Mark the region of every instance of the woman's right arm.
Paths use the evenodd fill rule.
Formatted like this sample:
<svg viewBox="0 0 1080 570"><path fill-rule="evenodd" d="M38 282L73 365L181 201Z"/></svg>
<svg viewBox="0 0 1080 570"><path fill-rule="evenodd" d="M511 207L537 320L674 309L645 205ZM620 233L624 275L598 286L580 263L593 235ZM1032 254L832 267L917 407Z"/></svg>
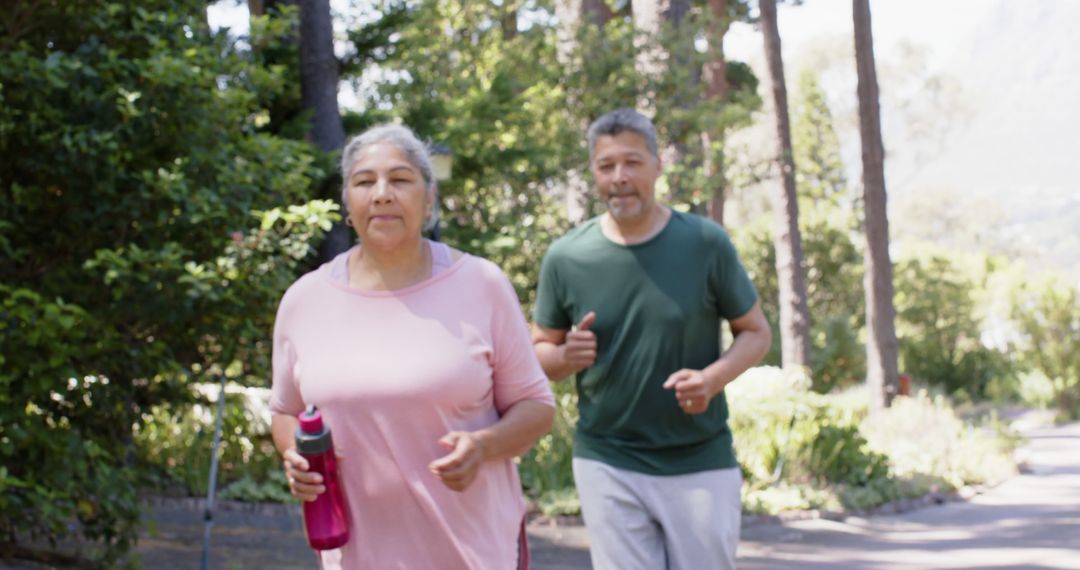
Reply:
<svg viewBox="0 0 1080 570"><path fill-rule="evenodd" d="M314 501L319 494L325 492L325 487L322 483L322 478L320 474L309 471L309 464L298 452L295 447L295 433L299 425L297 418L287 414L273 413L271 420L271 432L274 444L283 459L285 473L292 495L304 501Z"/></svg>

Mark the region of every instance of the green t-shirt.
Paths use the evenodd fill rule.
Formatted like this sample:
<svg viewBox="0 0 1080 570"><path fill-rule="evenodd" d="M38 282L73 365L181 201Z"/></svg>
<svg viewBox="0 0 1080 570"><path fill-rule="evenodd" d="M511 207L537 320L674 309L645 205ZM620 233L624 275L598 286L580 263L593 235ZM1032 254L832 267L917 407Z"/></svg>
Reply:
<svg viewBox="0 0 1080 570"><path fill-rule="evenodd" d="M723 393L713 400L705 414L687 415L678 405L673 391L662 387L669 375L682 368L702 369L720 358L720 320L745 316L758 297L726 232L718 225L699 216L675 212L660 233L646 242L627 246L614 243L602 235L599 217L589 220L552 244L543 261L534 318L537 325L567 331L591 310L596 312L597 358L593 366L577 373L580 417L575 434L574 456L597 460L621 469L657 475L675 475L737 466L728 425L728 407Z"/></svg>

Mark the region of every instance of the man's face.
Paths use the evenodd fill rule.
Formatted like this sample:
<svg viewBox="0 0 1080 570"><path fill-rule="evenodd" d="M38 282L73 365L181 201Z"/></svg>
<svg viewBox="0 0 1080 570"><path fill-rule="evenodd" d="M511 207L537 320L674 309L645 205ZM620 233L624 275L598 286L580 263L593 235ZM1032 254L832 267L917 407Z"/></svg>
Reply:
<svg viewBox="0 0 1080 570"><path fill-rule="evenodd" d="M599 137L595 144L591 168L601 200L606 204L610 215L618 222L633 222L642 219L652 208L655 202L655 183L661 172L661 164L658 158L652 155L643 136L631 131L623 131L613 136L607 135Z"/></svg>

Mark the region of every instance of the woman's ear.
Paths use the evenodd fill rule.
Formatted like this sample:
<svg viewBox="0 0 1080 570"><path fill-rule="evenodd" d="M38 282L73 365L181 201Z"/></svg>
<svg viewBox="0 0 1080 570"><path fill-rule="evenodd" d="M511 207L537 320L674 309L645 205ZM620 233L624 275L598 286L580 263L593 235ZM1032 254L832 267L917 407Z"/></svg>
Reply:
<svg viewBox="0 0 1080 570"><path fill-rule="evenodd" d="M435 184L432 184L425 194L425 214L422 227L425 231L431 224L435 216L435 204L437 193L437 188Z"/></svg>

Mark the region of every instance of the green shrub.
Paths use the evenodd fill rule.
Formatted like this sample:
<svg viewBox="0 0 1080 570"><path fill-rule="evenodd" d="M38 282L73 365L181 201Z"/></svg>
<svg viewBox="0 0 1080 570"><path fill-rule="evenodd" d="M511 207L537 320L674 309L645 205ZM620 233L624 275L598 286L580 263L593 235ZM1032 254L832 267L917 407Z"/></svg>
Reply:
<svg viewBox="0 0 1080 570"><path fill-rule="evenodd" d="M887 477L888 471L884 458L868 449L865 441L857 427L866 412L865 404L859 405L851 396L835 397L825 396L811 392L809 379L799 373L767 367L754 368L725 389L732 409L730 423L735 439L737 453L745 475L751 485L773 484L780 479L800 483L863 483L872 478Z"/></svg>
<svg viewBox="0 0 1080 570"><path fill-rule="evenodd" d="M773 483L781 471L790 472L783 465L807 438L798 431L808 425L800 419L813 415L822 397L809 391L810 380L801 373L786 372L776 367L758 367L747 371L736 381L724 388L730 411L729 425L732 431L737 456L747 483L753 487Z"/></svg>
<svg viewBox="0 0 1080 570"><path fill-rule="evenodd" d="M545 491L538 496L536 500L536 505L540 512L547 516L557 516L578 515L581 511L580 501L576 489L572 484L570 487Z"/></svg>
<svg viewBox="0 0 1080 570"><path fill-rule="evenodd" d="M160 405L144 415L142 424L134 432L140 460L160 475L159 487L178 487L180 494L205 497L208 489L219 386L212 384L195 384L195 403ZM268 391L264 389L244 388L231 383L226 394L219 452L218 490L223 492L236 483L241 485L228 493L239 500L261 494L282 499L288 498L284 483L274 478L281 470L281 464L269 433ZM254 488L276 486L284 494L276 494L268 489L256 492Z"/></svg>
<svg viewBox="0 0 1080 570"><path fill-rule="evenodd" d="M810 450L807 467L810 474L825 482L855 485L865 485L875 480L887 478L889 474L887 457L868 448L867 442L856 425L833 425L825 424L819 426L810 444Z"/></svg>
<svg viewBox="0 0 1080 570"><path fill-rule="evenodd" d="M930 248L897 263L895 272L897 323L901 370L929 384L940 386L949 393L971 399L983 399L993 379L1011 375L1011 366L1006 356L998 350L985 346L982 341L982 323L976 304L984 285L986 269L964 271L964 264Z"/></svg>
<svg viewBox="0 0 1080 570"><path fill-rule="evenodd" d="M1080 418L1080 332L1080 295L1076 287L1070 287L1052 276L1031 282L1023 282L1012 294L1012 319L1018 329L1019 334L1012 347L1028 370L1039 372L1047 379L1052 387L1054 405L1065 418ZM1029 383L1034 383L1036 378L1028 376Z"/></svg>
<svg viewBox="0 0 1080 570"><path fill-rule="evenodd" d="M808 486L781 482L777 484L758 488L748 485L744 485L742 491L743 511L753 513L775 514L779 512L817 509L826 509L833 510L838 509L841 505L836 495L826 489L820 489Z"/></svg>
<svg viewBox="0 0 1080 570"><path fill-rule="evenodd" d="M876 507L886 503L902 499L925 495L934 488L932 484L926 484L924 479L918 478L913 480L883 477L869 480L857 485L847 484L839 485L836 489L839 502L846 509L866 509Z"/></svg>
<svg viewBox="0 0 1080 570"><path fill-rule="evenodd" d="M930 476L939 478L952 487L1000 481L1014 474L1016 470L1011 454L1014 442L1011 438L1002 436L996 425L975 426L964 424L943 396L931 398L922 393L912 397L895 399L892 406L864 422L862 428L871 448L887 455L893 472L900 477Z"/></svg>
<svg viewBox="0 0 1080 570"><path fill-rule="evenodd" d="M301 214L284 206L304 202L321 174L310 143L286 140L259 130L259 118L284 84L276 74L206 25L206 2L199 0L147 0L140 2L16 2L19 17L0 26L13 34L0 33L0 226L0 343L0 452L4 471L0 479L0 540L11 541L28 534L48 540L85 539L98 542L103 565L121 557L134 538L139 515L135 494L145 474L135 452L132 429L157 406L185 401L187 382L234 367L246 381L261 382L267 377L270 329L277 300L307 259L331 215L329 205L312 202ZM255 218L253 212L275 212L281 219ZM34 25L16 26L23 17Z"/></svg>
<svg viewBox="0 0 1080 570"><path fill-rule="evenodd" d="M139 505L134 492L139 476L127 460L124 426L117 424L113 411L124 408L125 390L104 376L86 374L81 364L101 355L107 333L95 329L92 317L86 311L58 300L47 300L32 291L0 285L0 372L0 541L13 543L22 538L56 541L77 533L103 544L102 563L113 561L132 544Z"/></svg>
<svg viewBox="0 0 1080 570"><path fill-rule="evenodd" d="M1055 386L1054 381L1049 378L1040 370L1021 373L1017 380L1016 392L1017 396L1022 403L1035 408L1044 409L1051 407L1055 402L1055 396L1064 386Z"/></svg>
<svg viewBox="0 0 1080 570"><path fill-rule="evenodd" d="M560 511L568 509L573 510L567 493L573 490L574 486L572 471L572 454L573 433L578 417L577 398L572 379L567 379L553 386L556 399L556 416L552 430L540 438L519 462L519 471L523 486L528 494L537 501L542 510ZM576 501L576 491L573 495Z"/></svg>
<svg viewBox="0 0 1080 570"><path fill-rule="evenodd" d="M250 502L274 502L278 503L297 502L289 491L285 474L281 469L274 469L262 479L257 479L255 475L247 474L225 487L219 495L220 499Z"/></svg>
<svg viewBox="0 0 1080 570"><path fill-rule="evenodd" d="M821 206L801 213L800 220L807 277L807 302L811 318L812 368L810 376L814 390L821 393L860 384L865 374L865 348L858 335L865 320L862 281L862 258L855 246L848 228L850 215L838 206ZM733 238L748 272L758 291L763 309L773 331L773 344L762 365L776 365L780 364L779 299L771 219L764 217L733 231Z"/></svg>
<svg viewBox="0 0 1080 570"><path fill-rule="evenodd" d="M814 380L814 390L823 393L828 393L835 389L848 387L859 384L865 376L865 347L858 337L858 330L854 328L851 316L831 316L813 327L812 373Z"/></svg>
<svg viewBox="0 0 1080 570"><path fill-rule="evenodd" d="M745 477L744 507L751 512L778 512L783 510L815 508L866 508L897 500L964 485L998 481L1016 472L1010 453L1015 441L994 418L977 427L969 426L959 419L944 397L896 398L892 407L871 418L864 387L823 395L811 391L806 377L766 366L749 370L742 378L725 388L732 409L731 422L738 458Z"/></svg>

